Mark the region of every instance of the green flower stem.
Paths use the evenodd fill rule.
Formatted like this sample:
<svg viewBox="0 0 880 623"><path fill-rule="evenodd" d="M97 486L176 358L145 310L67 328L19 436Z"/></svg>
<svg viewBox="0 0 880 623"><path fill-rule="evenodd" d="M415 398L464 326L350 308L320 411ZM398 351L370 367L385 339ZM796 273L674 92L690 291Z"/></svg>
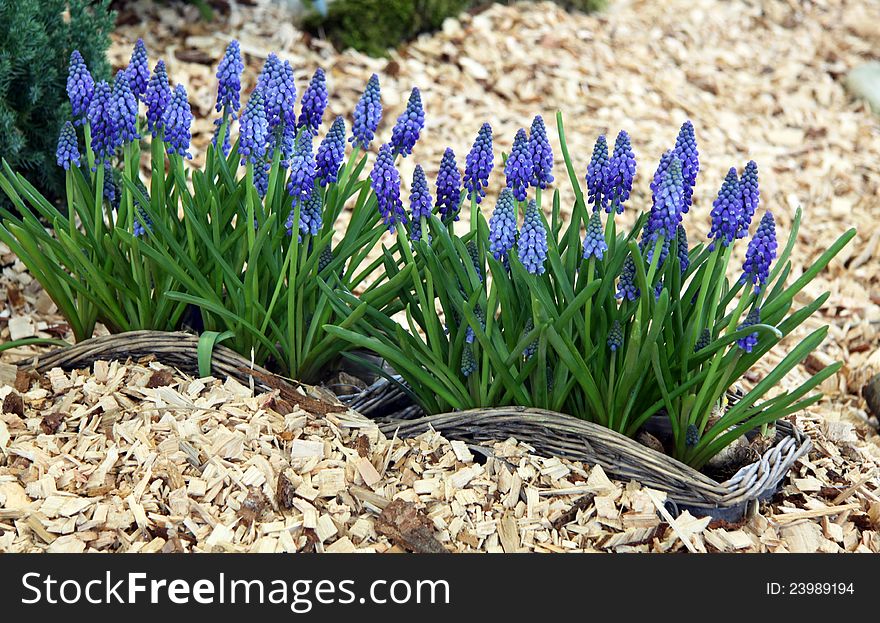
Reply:
<svg viewBox="0 0 880 623"><path fill-rule="evenodd" d="M292 235L289 252L293 259L289 263L289 268L287 298L287 340L290 345L288 369L292 375L298 369L299 355L295 346L299 322L296 313L297 313L299 257L299 239L298 235ZM298 231L301 209L301 201L296 200L294 206L293 232ZM252 168L249 164L249 174L252 179Z"/></svg>

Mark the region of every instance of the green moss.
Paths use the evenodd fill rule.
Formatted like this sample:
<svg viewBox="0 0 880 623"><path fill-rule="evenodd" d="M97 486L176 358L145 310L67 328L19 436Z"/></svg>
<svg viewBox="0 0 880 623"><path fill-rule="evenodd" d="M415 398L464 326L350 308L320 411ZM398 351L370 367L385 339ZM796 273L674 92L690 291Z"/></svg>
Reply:
<svg viewBox="0 0 880 623"><path fill-rule="evenodd" d="M325 18L314 12L304 20L304 27L311 33L326 36L338 49L353 48L373 56L387 55L388 50L425 32L431 32L440 28L444 19L456 15L468 9L488 4L492 0L335 0L329 4L328 14ZM592 11L602 8L607 4L607 0L556 0L563 8Z"/></svg>
<svg viewBox="0 0 880 623"><path fill-rule="evenodd" d="M55 163L55 148L60 127L70 114L66 91L67 68L71 51L79 49L96 79L108 76L108 67L105 56L115 16L109 11L109 0L0 0L0 155L7 160L13 169L19 171L47 197L53 200L63 193L63 172ZM64 11L69 9L69 20L64 17Z"/></svg>

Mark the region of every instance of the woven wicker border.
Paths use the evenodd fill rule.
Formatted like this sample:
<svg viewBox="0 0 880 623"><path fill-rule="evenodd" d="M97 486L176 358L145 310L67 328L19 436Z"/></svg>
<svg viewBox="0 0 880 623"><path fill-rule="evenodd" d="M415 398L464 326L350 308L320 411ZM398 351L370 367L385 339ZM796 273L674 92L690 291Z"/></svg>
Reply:
<svg viewBox="0 0 880 623"><path fill-rule="evenodd" d="M795 425L783 420L776 424L776 443L759 460L740 469L730 480L720 483L676 460L602 426L559 413L521 407L506 407L474 410L406 419L377 421L384 434L409 438L433 429L450 439L478 443L504 440L512 437L533 447L538 454L565 458L600 465L611 475L621 480L635 480L646 486L667 492L673 511L689 510L695 513L729 521L739 520L753 501L765 499L773 494L795 461L811 449L811 441ZM191 334L139 331L92 339L30 359L20 364L44 372L54 367L69 369L90 367L95 361L152 356L191 375L198 375L197 357L198 337ZM218 345L213 352L212 372L233 378L245 384L253 383L265 389L276 389L279 382L291 388L299 385L254 365L230 349Z"/></svg>

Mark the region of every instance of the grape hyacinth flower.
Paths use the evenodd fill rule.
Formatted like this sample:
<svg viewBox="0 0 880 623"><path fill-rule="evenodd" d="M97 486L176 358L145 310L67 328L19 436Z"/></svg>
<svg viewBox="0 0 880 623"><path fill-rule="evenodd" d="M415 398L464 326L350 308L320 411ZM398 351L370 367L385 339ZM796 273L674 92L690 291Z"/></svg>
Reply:
<svg viewBox="0 0 880 623"><path fill-rule="evenodd" d="M682 275L686 272L690 264L688 242L686 231L683 225L679 224L677 231L677 254L680 265L680 270Z"/></svg>
<svg viewBox="0 0 880 623"><path fill-rule="evenodd" d="M774 218L771 212L767 211L764 215L756 231L749 244L743 266L743 274L740 279L741 283L751 282L754 286L755 292L760 293L769 277L769 271L772 261L776 258L777 244Z"/></svg>
<svg viewBox="0 0 880 623"><path fill-rule="evenodd" d="M374 136L382 115L382 109L379 77L374 73L370 78L365 89L354 110L353 136L349 140L355 145L367 150Z"/></svg>
<svg viewBox="0 0 880 623"><path fill-rule="evenodd" d="M290 174L287 189L294 202L308 200L313 193L314 182L316 174L316 165L313 153L312 134L306 130L297 135L294 151L290 161Z"/></svg>
<svg viewBox="0 0 880 623"><path fill-rule="evenodd" d="M749 231L750 225L758 206L759 202L758 170L755 162L750 160L747 164L739 181L742 194L743 213L737 234L737 238L743 238L747 236Z"/></svg>
<svg viewBox="0 0 880 623"><path fill-rule="evenodd" d="M240 120L239 139L239 152L241 156L241 165L248 161L254 163L265 155L268 136L268 122L261 92L256 88L251 95Z"/></svg>
<svg viewBox="0 0 880 623"><path fill-rule="evenodd" d="M633 301L637 299L640 293L639 289L636 285L636 269L634 260L632 255L627 255L622 268L615 298Z"/></svg>
<svg viewBox="0 0 880 623"><path fill-rule="evenodd" d="M337 117L331 126L329 131L320 144L316 154L317 180L322 187L337 181L340 168L344 159L345 145L345 124L342 117Z"/></svg>
<svg viewBox="0 0 880 623"><path fill-rule="evenodd" d="M136 210L136 215L133 220L132 232L135 237L141 237L147 230L152 231L152 221L142 204L138 194L134 196L134 206ZM149 195L145 185L138 178L135 183L142 194L149 200Z"/></svg>
<svg viewBox="0 0 880 623"><path fill-rule="evenodd" d="M254 163L253 171L254 175L254 186L260 198L264 199L268 191L269 178L271 169L271 163L262 159Z"/></svg>
<svg viewBox="0 0 880 623"><path fill-rule="evenodd" d="M71 166L80 167L80 152L79 152L77 135L73 125L70 121L66 121L62 127L57 144L56 155L56 161L59 167L69 170Z"/></svg>
<svg viewBox="0 0 880 623"><path fill-rule="evenodd" d="M520 128L516 134L510 155L505 164L506 186L511 189L517 201L525 201L527 197L527 191L533 176L533 165L525 130Z"/></svg>
<svg viewBox="0 0 880 623"><path fill-rule="evenodd" d="M614 320L608 335L607 341L607 345L610 350L614 352L621 348L623 340L623 336L621 324L618 320Z"/></svg>
<svg viewBox="0 0 880 623"><path fill-rule="evenodd" d="M324 246L319 256L318 265L318 271L321 272L331 264L334 258L333 251L330 242L325 246Z"/></svg>
<svg viewBox="0 0 880 623"><path fill-rule="evenodd" d="M713 241L709 246L710 251L715 248L715 243L719 242L725 247L730 245L736 238L743 212L742 195L736 169L731 167L713 204L711 215L712 224L709 236Z"/></svg>
<svg viewBox="0 0 880 623"><path fill-rule="evenodd" d="M698 352L705 348L710 344L711 340L711 333L708 328L704 328L701 332L694 346L694 353Z"/></svg>
<svg viewBox="0 0 880 623"><path fill-rule="evenodd" d="M405 214L403 210L400 195L400 176L395 166L390 144L386 143L381 146L375 163L370 175L371 181L371 187L375 194L377 199L378 208L389 231L393 232L397 224L405 220Z"/></svg>
<svg viewBox="0 0 880 623"><path fill-rule="evenodd" d="M144 101L147 108L146 115L148 128L154 138L164 129L162 121L166 109L172 98L172 93L169 83L166 66L163 60L159 60L154 69L147 86Z"/></svg>
<svg viewBox="0 0 880 623"><path fill-rule="evenodd" d="M699 442L700 438L699 430L696 425L691 423L687 425L686 432L685 443L688 448L692 448L696 446Z"/></svg>
<svg viewBox="0 0 880 623"><path fill-rule="evenodd" d="M81 54L78 50L74 50L71 54L66 88L68 97L71 103L72 115L75 125L81 125L84 121L89 109L95 90L95 82L87 67Z"/></svg>
<svg viewBox="0 0 880 623"><path fill-rule="evenodd" d="M419 89L413 87L405 110L398 118L392 132L391 142L394 155L401 155L405 157L412 153L414 147L419 138L421 131L424 127L425 117Z"/></svg>
<svg viewBox="0 0 880 623"><path fill-rule="evenodd" d="M545 263L547 256L547 235L543 220L534 200L530 200L526 209L521 234L517 245L519 259L529 273L539 275L545 273Z"/></svg>
<svg viewBox="0 0 880 623"><path fill-rule="evenodd" d="M545 189L555 180L552 174L553 162L553 153L548 139L545 125L542 117L539 115L534 118L530 128L530 133L528 143L529 154L532 165L531 185L536 188Z"/></svg>
<svg viewBox="0 0 880 623"><path fill-rule="evenodd" d="M653 248L658 238L662 235L664 252L658 264L662 263L668 250L668 243L677 236L677 229L682 219L683 197L683 188L682 163L677 158L673 158L664 175L663 180L657 190L655 203L651 210L645 226L645 235L642 242L647 251L646 260L651 263L653 256Z"/></svg>
<svg viewBox="0 0 880 623"><path fill-rule="evenodd" d="M523 353L524 358L527 360L531 359L538 350L538 338L536 337L524 348ZM534 330L534 323L532 317L528 317L525 323L521 339L526 337L530 332Z"/></svg>
<svg viewBox="0 0 880 623"><path fill-rule="evenodd" d="M302 239L302 235L310 235L314 236L320 233L322 225L322 212L323 206L320 194L317 187L313 187L312 191L308 199L302 202L299 225L300 235L300 242ZM288 235L292 235L293 223L295 216L295 209L292 209L288 217L286 224Z"/></svg>
<svg viewBox="0 0 880 623"><path fill-rule="evenodd" d="M745 336L737 341L737 345L743 350L748 353L751 353L753 349L757 344L758 340L758 333L754 332ZM754 307L748 313L743 323L736 328L740 330L754 325L760 323L760 310L758 307Z"/></svg>
<svg viewBox="0 0 880 623"><path fill-rule="evenodd" d="M89 106L88 119L91 129L91 147L98 163L103 163L112 156L120 143L116 129L115 106L111 88L105 80L95 84L95 90Z"/></svg>
<svg viewBox="0 0 880 623"><path fill-rule="evenodd" d="M606 243L600 215L600 212L596 209L589 220L586 233L583 244L583 259L587 260L593 257L599 260L604 259L604 253L608 248Z"/></svg>
<svg viewBox="0 0 880 623"><path fill-rule="evenodd" d="M624 209L624 203L629 199L636 170L636 161L628 134L624 131L620 131L617 136L612 157L609 161L605 170L604 186L608 201L605 206L605 210L609 213L613 210L620 215Z"/></svg>
<svg viewBox="0 0 880 623"><path fill-rule="evenodd" d="M270 53L258 78L257 86L263 97L268 125L270 132L282 125L295 126L294 108L296 99L296 92L293 69L288 61L281 62L276 54Z"/></svg>
<svg viewBox="0 0 880 623"><path fill-rule="evenodd" d="M609 163L607 139L604 135L600 135L595 142L590 162L587 168L586 180L588 192L588 203L592 205L594 211L602 208L610 213L605 181Z"/></svg>
<svg viewBox="0 0 880 623"><path fill-rule="evenodd" d="M230 133L229 128L227 128L223 133L223 141L219 148L224 156L228 156L231 149ZM212 145L216 151L218 148L218 140L223 129L222 122L218 123L219 120L215 120L215 124L216 128L212 137Z"/></svg>
<svg viewBox="0 0 880 623"><path fill-rule="evenodd" d="M652 206L656 204L658 192L662 184L665 175L671 163L675 158L674 154L672 150L667 150L661 157L650 184L650 188L652 195Z"/></svg>
<svg viewBox="0 0 880 623"><path fill-rule="evenodd" d="M103 198L114 210L118 209L120 205L120 195L117 177L118 172L111 165L109 160L105 160L103 165L105 173L103 189Z"/></svg>
<svg viewBox="0 0 880 623"><path fill-rule="evenodd" d="M458 168L454 152L451 148L446 148L440 166L436 182L436 204L444 224L459 220L459 205L461 197L461 175Z"/></svg>
<svg viewBox="0 0 880 623"><path fill-rule="evenodd" d="M120 145L140 138L137 130L138 108L138 101L130 86L126 75L120 70L116 75L112 91L114 118L114 130Z"/></svg>
<svg viewBox="0 0 880 623"><path fill-rule="evenodd" d="M163 116L164 140L167 145L167 151L170 155L175 153L182 157L193 158L188 151L191 139L191 126L193 117L187 97L187 93L183 85L177 84L174 90L172 98Z"/></svg>
<svg viewBox="0 0 880 623"><path fill-rule="evenodd" d="M308 127L311 132L316 134L322 121L323 115L328 103L328 93L326 85L326 79L324 71L319 67L315 71L307 88L303 95L300 115L297 122L297 128Z"/></svg>
<svg viewBox="0 0 880 623"><path fill-rule="evenodd" d="M473 351L471 343L465 343L462 354L461 371L464 377L468 377L475 373L477 369L477 363Z"/></svg>
<svg viewBox="0 0 880 623"><path fill-rule="evenodd" d="M239 42L233 39L227 47L223 57L219 63L216 75L218 82L218 90L215 108L217 112L221 112L225 116L230 115L234 119L240 108L241 75L244 69Z"/></svg>
<svg viewBox="0 0 880 623"><path fill-rule="evenodd" d="M479 131L471 149L466 158L466 165L463 180L468 200L475 200L479 205L485 195L485 190L488 186L488 179L494 165L493 142L492 127L487 123L483 123Z"/></svg>
<svg viewBox="0 0 880 623"><path fill-rule="evenodd" d="M150 75L147 50L142 39L138 38L135 44L130 60L129 64L125 71L125 76L130 86L131 90L137 99L142 99L146 91Z"/></svg>
<svg viewBox="0 0 880 623"><path fill-rule="evenodd" d="M421 165L416 165L413 175L410 197L410 212L411 238L414 242L420 240L423 236L421 219L430 217L433 206L433 199L430 193L426 176L424 171ZM427 232L425 232L426 241L431 242Z"/></svg>
<svg viewBox="0 0 880 623"><path fill-rule="evenodd" d="M693 193L699 168L699 155L696 142L693 123L688 120L681 127L673 151L674 155L682 162L682 170L684 181L684 200L683 213L688 213L692 202Z"/></svg>
<svg viewBox="0 0 880 623"><path fill-rule="evenodd" d="M474 269L478 278L481 283L483 282L483 277L480 262L479 251L476 242L473 240L469 240L466 246L466 251L467 251ZM475 311L479 311L478 307Z"/></svg>
<svg viewBox="0 0 880 623"><path fill-rule="evenodd" d="M498 261L503 261L516 242L517 236L517 225L515 217L515 201L512 191L508 188L504 188L501 192L489 222L489 250Z"/></svg>

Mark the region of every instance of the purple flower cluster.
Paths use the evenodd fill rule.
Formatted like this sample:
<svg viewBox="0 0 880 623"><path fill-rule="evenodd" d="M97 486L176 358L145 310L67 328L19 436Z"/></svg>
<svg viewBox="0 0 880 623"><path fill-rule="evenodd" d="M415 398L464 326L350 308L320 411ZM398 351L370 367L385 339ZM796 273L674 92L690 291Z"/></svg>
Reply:
<svg viewBox="0 0 880 623"><path fill-rule="evenodd" d="M748 353L752 352L753 348L757 345L759 334L755 332L747 335L737 341L737 345L743 350ZM760 323L760 310L758 307L754 307L748 313L743 323L736 328L740 330L754 325Z"/></svg>
<svg viewBox="0 0 880 623"><path fill-rule="evenodd" d="M146 115L148 127L154 138L163 130L162 120L166 109L172 98L172 93L169 83L166 66L163 60L159 60L156 65L147 85L144 100L147 108Z"/></svg>
<svg viewBox="0 0 880 623"><path fill-rule="evenodd" d="M636 268L632 255L627 255L623 265L618 283L616 298L632 301L638 298L640 292L636 284Z"/></svg>
<svg viewBox="0 0 880 623"><path fill-rule="evenodd" d="M590 259L592 256L602 261L605 252L608 248L606 243L600 215L600 211L596 210L592 214L587 226L587 229L583 244L583 259Z"/></svg>
<svg viewBox="0 0 880 623"><path fill-rule="evenodd" d="M334 121L325 137L320 144L316 156L317 179L322 188L337 181L340 168L344 159L345 145L345 124L342 117L337 117Z"/></svg>
<svg viewBox="0 0 880 623"><path fill-rule="evenodd" d="M56 155L56 159L58 166L68 170L73 166L80 167L80 155L76 131L70 121L66 121L62 127L57 144Z"/></svg>
<svg viewBox="0 0 880 623"><path fill-rule="evenodd" d="M355 108L353 118L353 136L349 139L354 145L366 150L372 141L382 116L382 109L379 77L374 73L369 80L365 89Z"/></svg>
<svg viewBox="0 0 880 623"><path fill-rule="evenodd" d="M757 164L753 161L749 161L744 169L743 173L739 180L742 196L743 213L737 234L737 238L743 238L747 236L753 218L759 203L759 196L758 173Z"/></svg>
<svg viewBox="0 0 880 623"><path fill-rule="evenodd" d="M466 163L463 181L468 200L475 200L479 205L485 195L485 189L488 185L488 179L494 165L493 142L492 127L487 123L483 123L479 131L471 149L466 158Z"/></svg>
<svg viewBox="0 0 880 623"><path fill-rule="evenodd" d="M222 112L224 116L230 115L234 118L240 108L241 77L244 67L238 41L233 39L227 47L225 53L218 66L216 76L218 80L218 90L215 108L217 112Z"/></svg>
<svg viewBox="0 0 880 623"><path fill-rule="evenodd" d="M677 230L677 256L679 260L680 270L682 275L686 272L690 265L688 242L686 231L683 225L679 224Z"/></svg>
<svg viewBox="0 0 880 623"><path fill-rule="evenodd" d="M517 244L519 259L529 273L539 275L545 272L545 263L547 256L547 233L540 213L534 200L530 200L525 211L524 220L520 236Z"/></svg>
<svg viewBox="0 0 880 623"><path fill-rule="evenodd" d="M451 148L446 148L440 166L436 182L436 205L444 223L455 221L459 220L459 206L461 198L461 175L456 160L455 154Z"/></svg>
<svg viewBox="0 0 880 623"><path fill-rule="evenodd" d="M317 187L313 187L312 191L308 199L303 202L301 209L299 228L302 235L310 235L314 236L320 233L322 225L322 212L323 206L320 194ZM292 210L289 219L294 215Z"/></svg>
<svg viewBox="0 0 880 623"><path fill-rule="evenodd" d="M172 154L176 153L182 157L192 158L188 151L191 139L191 126L193 117L185 88L179 84L174 89L172 98L163 115L164 137L168 153Z"/></svg>
<svg viewBox="0 0 880 623"><path fill-rule="evenodd" d="M146 91L150 73L148 63L148 54L144 43L142 39L138 38L134 47L129 64L125 71L125 76L134 95L139 99L143 97Z"/></svg>
<svg viewBox="0 0 880 623"><path fill-rule="evenodd" d="M309 85L303 95L300 115L297 122L297 128L307 127L313 133L317 133L319 127L322 121L324 112L328 104L328 94L325 73L321 68L317 68L312 77Z"/></svg>
<svg viewBox="0 0 880 623"><path fill-rule="evenodd" d="M525 201L527 197L527 191L533 177L533 166L526 131L520 127L516 134L511 152L505 164L506 186L511 189L517 201Z"/></svg>
<svg viewBox="0 0 880 623"><path fill-rule="evenodd" d="M769 276L769 271L772 261L776 258L777 244L774 219L772 213L767 211L764 215L756 231L749 244L743 266L743 274L740 280L743 284L750 281L754 285L756 293L760 292L764 286Z"/></svg>
<svg viewBox="0 0 880 623"><path fill-rule="evenodd" d="M548 139L545 125L542 117L538 115L532 121L528 143L529 156L532 163L532 173L530 182L535 188L546 189L554 179L552 174L553 162L553 153Z"/></svg>
<svg viewBox="0 0 880 623"><path fill-rule="evenodd" d="M693 193L699 168L699 157L693 123L688 120L681 127L673 151L674 155L682 162L682 170L684 181L684 202L682 212L687 214L692 204Z"/></svg>
<svg viewBox="0 0 880 623"><path fill-rule="evenodd" d="M91 147L98 163L103 163L110 158L121 143L118 139L118 133L116 129L116 113L111 88L106 81L101 81L95 85L94 95L91 100L88 111L88 120L91 130Z"/></svg>
<svg viewBox="0 0 880 623"><path fill-rule="evenodd" d="M608 211L608 199L605 193L605 173L608 166L609 160L607 140L604 135L600 135L595 143L590 161L587 168L586 180L588 192L588 203L592 205L595 211L602 207Z"/></svg>
<svg viewBox="0 0 880 623"><path fill-rule="evenodd" d="M515 199L510 188L504 188L501 192L489 222L489 250L497 260L502 261L513 247L517 239L517 225L515 217Z"/></svg>
<svg viewBox="0 0 880 623"><path fill-rule="evenodd" d="M425 117L419 89L413 87L405 110L398 118L392 132L391 143L394 155L401 155L405 157L411 154L425 123Z"/></svg>
<svg viewBox="0 0 880 623"><path fill-rule="evenodd" d="M462 354L461 369L462 375L467 378L477 371L477 363L473 351L471 343L465 343Z"/></svg>
<svg viewBox="0 0 880 623"><path fill-rule="evenodd" d="M313 143L312 134L307 131L303 131L297 136L292 156L289 163L290 173L287 188L289 195L293 198L293 202L308 200L313 193L314 182L316 174L316 164L313 152Z"/></svg>
<svg viewBox="0 0 880 623"><path fill-rule="evenodd" d="M616 137L613 154L608 163L604 176L605 195L608 200L605 210L610 213L613 209L618 215L624 211L624 204L629 198L632 190L636 167L636 161L629 136L626 132L621 130Z"/></svg>
<svg viewBox="0 0 880 623"><path fill-rule="evenodd" d="M262 94L259 89L255 89L251 95L240 120L239 137L239 152L242 164L248 161L255 163L265 155L268 136L268 122Z"/></svg>
<svg viewBox="0 0 880 623"><path fill-rule="evenodd" d="M737 237L743 212L743 199L736 169L731 167L724 181L716 199L713 203L711 214L711 229L708 236L714 240L710 245L710 249L714 249L716 243L720 242L724 246L729 246Z"/></svg>
<svg viewBox="0 0 880 623"><path fill-rule="evenodd" d="M614 352L621 348L623 341L623 334L621 324L618 319L613 321L607 339L607 345L610 350Z"/></svg>
<svg viewBox="0 0 880 623"><path fill-rule="evenodd" d="M138 107L138 100L132 90L125 73L120 70L115 77L112 93L113 102L111 105L114 112L114 131L117 137L116 141L121 145L141 138L137 131Z"/></svg>
<svg viewBox="0 0 880 623"><path fill-rule="evenodd" d="M664 173L662 181L657 189L655 202L650 212L646 226L646 242L650 248L659 236L663 236L665 241L670 241L677 236L677 229L682 219L683 202L684 198L682 167L682 162L676 158L672 158L671 163Z"/></svg>
<svg viewBox="0 0 880 623"><path fill-rule="evenodd" d="M411 239L418 242L423 236L421 219L430 217L433 206L433 199L430 193L426 176L424 171L421 165L416 165L414 172L410 196L410 213ZM427 232L424 232L427 237Z"/></svg>
<svg viewBox="0 0 880 623"><path fill-rule="evenodd" d="M393 231L398 223L402 222L405 218L400 196L400 176L394 164L394 157L390 144L386 143L381 146L370 176L371 180L371 187L376 196L379 211L389 231Z"/></svg>
<svg viewBox="0 0 880 623"><path fill-rule="evenodd" d="M258 78L257 88L262 94L269 128L270 132L283 125L290 126L295 126L294 106L296 99L296 91L293 70L288 60L283 62L274 53L270 53Z"/></svg>
<svg viewBox="0 0 880 623"><path fill-rule="evenodd" d="M75 49L71 54L66 89L71 105L73 118L76 125L82 124L88 112L95 90L95 83L79 51Z"/></svg>

